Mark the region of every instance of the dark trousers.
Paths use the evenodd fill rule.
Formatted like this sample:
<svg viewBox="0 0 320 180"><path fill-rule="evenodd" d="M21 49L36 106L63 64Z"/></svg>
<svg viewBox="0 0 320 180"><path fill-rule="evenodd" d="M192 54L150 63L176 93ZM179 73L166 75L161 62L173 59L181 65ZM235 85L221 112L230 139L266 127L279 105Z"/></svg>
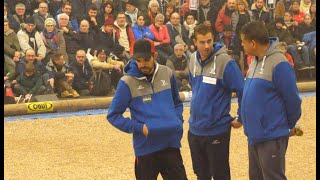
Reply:
<svg viewBox="0 0 320 180"><path fill-rule="evenodd" d="M198 180L211 180L213 176L215 180L231 180L230 174L229 157L230 130L224 133L212 136L199 136L192 134L189 130L188 135L188 139L191 155L194 173L197 175Z"/></svg>
<svg viewBox="0 0 320 180"><path fill-rule="evenodd" d="M163 150L152 153L147 155L141 156L136 157L135 162L135 175L137 180L157 180L157 177L159 173L161 174L163 179L166 180L185 180L187 179L185 170L180 152L180 149L176 148L168 148Z"/></svg>
<svg viewBox="0 0 320 180"><path fill-rule="evenodd" d="M281 137L276 139L263 142L252 145L248 145L249 165L249 174L250 180L286 180L285 171L285 156L288 144L289 136L284 136L286 137Z"/></svg>

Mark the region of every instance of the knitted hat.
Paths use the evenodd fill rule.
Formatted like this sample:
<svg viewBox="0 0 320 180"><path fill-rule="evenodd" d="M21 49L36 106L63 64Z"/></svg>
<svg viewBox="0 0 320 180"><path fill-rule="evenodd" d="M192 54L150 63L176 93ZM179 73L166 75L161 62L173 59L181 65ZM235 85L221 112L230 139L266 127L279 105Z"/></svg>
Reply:
<svg viewBox="0 0 320 180"><path fill-rule="evenodd" d="M104 26L110 25L113 25L114 23L114 19L113 18L109 18L105 21Z"/></svg>
<svg viewBox="0 0 320 180"><path fill-rule="evenodd" d="M25 24L34 24L35 26L35 21L33 17L34 16L29 16L31 17L27 17L25 20Z"/></svg>
<svg viewBox="0 0 320 180"><path fill-rule="evenodd" d="M52 18L49 18L45 19L45 23L44 21L45 27L49 22L50 24L50 22L54 24L55 27L56 25L56 21Z"/></svg>

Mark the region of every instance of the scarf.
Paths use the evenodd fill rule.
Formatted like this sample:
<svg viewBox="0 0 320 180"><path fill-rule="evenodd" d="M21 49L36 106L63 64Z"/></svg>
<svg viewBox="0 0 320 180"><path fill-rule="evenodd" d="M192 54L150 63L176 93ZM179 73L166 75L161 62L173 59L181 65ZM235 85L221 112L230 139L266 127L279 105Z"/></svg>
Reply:
<svg viewBox="0 0 320 180"><path fill-rule="evenodd" d="M187 23L185 20L183 24L187 31L188 29L189 33L188 37L191 39L191 37L194 33L194 29L198 22L197 21L196 19L195 22L192 24L191 25L187 24Z"/></svg>
<svg viewBox="0 0 320 180"><path fill-rule="evenodd" d="M31 32L26 31L28 30L23 30L28 34L29 38L28 44L33 48L37 55L38 49L37 43L35 37L35 33L37 32L36 29L32 29L34 30Z"/></svg>
<svg viewBox="0 0 320 180"><path fill-rule="evenodd" d="M46 45L50 47L54 50L57 50L58 46L58 38L56 34L56 33L55 29L53 32L49 33L48 33L46 29L44 29L41 34L41 36L45 44Z"/></svg>

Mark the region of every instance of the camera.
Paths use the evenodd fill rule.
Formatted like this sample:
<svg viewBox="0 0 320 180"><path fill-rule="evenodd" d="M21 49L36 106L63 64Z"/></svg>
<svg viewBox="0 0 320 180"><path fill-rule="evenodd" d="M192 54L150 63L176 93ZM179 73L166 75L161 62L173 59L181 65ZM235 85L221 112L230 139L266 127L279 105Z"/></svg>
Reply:
<svg viewBox="0 0 320 180"><path fill-rule="evenodd" d="M297 48L300 54L301 52L302 54L302 49L305 44L304 42L299 42L301 43L297 43Z"/></svg>

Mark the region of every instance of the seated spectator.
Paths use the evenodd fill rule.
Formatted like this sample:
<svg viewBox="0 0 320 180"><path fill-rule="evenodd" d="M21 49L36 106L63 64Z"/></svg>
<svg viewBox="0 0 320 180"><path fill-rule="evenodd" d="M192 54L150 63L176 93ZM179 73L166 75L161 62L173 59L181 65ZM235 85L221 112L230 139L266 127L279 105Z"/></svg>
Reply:
<svg viewBox="0 0 320 180"><path fill-rule="evenodd" d="M231 16L234 11L235 11L236 5L236 0L227 0L227 4L224 6L222 8L219 12L215 23L215 30L219 33L223 31L224 27L224 26L232 24L231 23Z"/></svg>
<svg viewBox="0 0 320 180"><path fill-rule="evenodd" d="M44 28L44 23L45 19L49 18L53 18L52 17L48 11L48 4L44 2L43 2L39 3L39 5L38 12L34 13L33 15L35 22L36 26L36 30L39 32L42 32L45 27Z"/></svg>
<svg viewBox="0 0 320 180"><path fill-rule="evenodd" d="M9 23L7 19L4 19L4 56L5 64L13 68L15 68L16 64L16 62L19 62L21 57L21 50L19 42L16 34L13 30L9 28Z"/></svg>
<svg viewBox="0 0 320 180"><path fill-rule="evenodd" d="M27 63L25 67L25 72L21 74L17 77L17 79L12 81L14 93L18 96L22 95L24 98L30 100L31 95L32 96L39 95L43 95L46 89L44 85L43 84L42 78L36 71L33 63ZM24 101L27 102L29 101Z"/></svg>
<svg viewBox="0 0 320 180"><path fill-rule="evenodd" d="M128 2L126 4L126 10L125 12L127 20L127 23L132 27L136 24L137 20L138 16L137 18L139 12L140 12L135 6L135 4L133 0L128 0Z"/></svg>
<svg viewBox="0 0 320 180"><path fill-rule="evenodd" d="M160 9L159 9L160 7L158 2L156 1L158 0L151 0L149 1L148 10L148 20L151 20L148 22L147 20L146 24L145 22L146 26L150 26L150 25L155 23L155 19L156 15L160 13Z"/></svg>
<svg viewBox="0 0 320 180"><path fill-rule="evenodd" d="M166 63L166 67L167 65L173 71L178 85L179 91L191 91L191 88L189 82L189 60L184 54L184 46L181 44L176 44L174 47L174 54L170 56L169 57Z"/></svg>
<svg viewBox="0 0 320 180"><path fill-rule="evenodd" d="M98 25L97 13L98 15L98 10L96 5L94 4L92 4L89 9L87 13L86 13L82 19L83 20L87 20L89 23L89 31L91 32L98 33L100 28L103 25L99 24Z"/></svg>
<svg viewBox="0 0 320 180"><path fill-rule="evenodd" d="M268 24L271 22L270 18L270 14L268 10L265 5L265 0L255 0L255 1L254 5L253 3L251 9L253 16L253 18L251 18L255 21L258 21L262 22L267 25Z"/></svg>
<svg viewBox="0 0 320 180"><path fill-rule="evenodd" d="M97 35L95 31L90 31L90 25L88 21L86 20L82 20L80 23L80 28L78 33L79 35L79 39L77 39L78 43L80 44L80 48L78 49L88 50L89 48L94 49L96 48L96 39Z"/></svg>
<svg viewBox="0 0 320 180"><path fill-rule="evenodd" d="M292 0L280 0L276 3L275 10L275 16L276 20L278 18L283 18L285 14L285 12L288 12L291 6L292 2Z"/></svg>
<svg viewBox="0 0 320 180"><path fill-rule="evenodd" d="M192 52L193 53L195 49L195 47L192 43L191 39L188 36L188 35L187 31L184 26L180 24L180 15L177 13L173 13L169 22L166 24L170 38L170 43L173 48L176 44L183 44L185 48L185 52L187 57L190 58Z"/></svg>
<svg viewBox="0 0 320 180"><path fill-rule="evenodd" d="M9 25L8 23L10 29L14 30L16 33L20 28L20 23L16 21L12 14L7 11L7 7L5 2L4 7L4 19L7 20L8 20Z"/></svg>
<svg viewBox="0 0 320 180"><path fill-rule="evenodd" d="M165 13L164 14L165 18L164 23L168 23L166 22L170 21L170 16L171 18L172 13L176 12L174 3L168 3L166 9Z"/></svg>
<svg viewBox="0 0 320 180"><path fill-rule="evenodd" d="M55 89L58 94L60 94L60 96L64 98L67 97L71 97L76 98L80 96L77 91L73 89L71 85L72 85L74 79L74 75L66 65L62 54L54 54L50 60L47 65L47 69L51 71L53 73L55 81Z"/></svg>
<svg viewBox="0 0 320 180"><path fill-rule="evenodd" d="M78 32L79 30L79 24L76 18L71 15L72 11L72 4L68 2L64 3L62 7L56 12L56 14L55 18L56 22L58 22L58 18L57 18L59 14L64 13L69 16L68 17L69 19L67 28L71 30L71 31L75 31Z"/></svg>
<svg viewBox="0 0 320 180"><path fill-rule="evenodd" d="M293 68L294 66L294 62L291 55L287 52L287 44L284 42L280 42L279 45L280 50L283 52L286 57L288 61L291 65Z"/></svg>
<svg viewBox="0 0 320 180"><path fill-rule="evenodd" d="M149 28L150 29L154 36L154 43L156 50L158 53L157 62L160 64L165 65L166 62L169 56L173 54L173 49L170 44L170 37L168 31L167 26L163 24L164 22L164 15L160 13L155 18L155 23L150 25Z"/></svg>
<svg viewBox="0 0 320 180"><path fill-rule="evenodd" d="M116 32L113 26L114 22L115 21L111 18L108 18L105 22L97 36L97 46L102 48L106 50L106 54L108 55L113 51L116 44L119 44L118 39L114 36L116 36Z"/></svg>
<svg viewBox="0 0 320 180"><path fill-rule="evenodd" d="M127 59L126 55L124 54L126 53L124 47L118 44L115 44L115 48L114 46L113 51L109 54L107 58L107 62L111 62L111 60L118 61L120 61L124 63L124 65L126 65L130 59Z"/></svg>
<svg viewBox="0 0 320 180"><path fill-rule="evenodd" d="M240 45L239 40L240 42L240 37L236 35L236 33L232 31L231 25L227 25L226 27L225 25L224 31L218 35L219 39L219 42L224 45L227 50L227 52L231 57L231 58L235 60L239 68L240 68L240 61L239 63L240 55Z"/></svg>
<svg viewBox="0 0 320 180"><path fill-rule="evenodd" d="M180 13L181 21L182 24L185 19L184 18L186 14L187 13L191 13L191 11L189 7L190 5L190 3L191 2L188 1L184 2L181 6ZM179 4L178 5L179 7Z"/></svg>
<svg viewBox="0 0 320 180"><path fill-rule="evenodd" d="M105 2L107 3L104 3L102 7L103 7L100 11L98 16L97 17L99 24L103 25L108 19L112 19L114 22L115 17L113 3L109 2Z"/></svg>
<svg viewBox="0 0 320 180"><path fill-rule="evenodd" d="M93 75L91 66L88 60L87 58L86 60L86 52L83 50L78 50L76 53L75 58L76 60L71 62L70 67L71 71L74 75L74 79L73 81L72 88L78 92L79 92L80 96L86 96L90 95L90 79L91 79Z"/></svg>
<svg viewBox="0 0 320 180"><path fill-rule="evenodd" d="M32 10L30 0L8 0L7 3L8 7L10 11L10 12L14 12L15 11L17 7L16 5L19 4L21 5L22 3L24 6L24 10L26 15L29 16L33 14L33 8Z"/></svg>
<svg viewBox="0 0 320 180"><path fill-rule="evenodd" d="M197 24L198 24L197 20L195 20L195 17L193 13L187 13L186 15L185 22L184 20L183 24L188 33L188 36L191 40L192 38L192 37L194 34L194 29Z"/></svg>
<svg viewBox="0 0 320 180"><path fill-rule="evenodd" d="M63 36L63 31L58 29L58 30L55 29L56 25L56 23L54 19L52 18L47 18L45 21L45 28L40 34L44 43L46 47L46 56L43 61L44 64L47 64L52 56L53 55L57 53L63 54L65 60L68 65L68 56L66 52L66 45L65 40Z"/></svg>
<svg viewBox="0 0 320 180"><path fill-rule="evenodd" d="M94 3L91 3L95 0L71 0L73 1L68 1L72 3L72 10L73 8L72 13L73 17L75 17L79 23L82 19L83 21L83 15L87 14L89 7Z"/></svg>
<svg viewBox="0 0 320 180"><path fill-rule="evenodd" d="M109 87L109 91L115 90L115 89L117 86L118 82L122 76L122 70L124 66L124 63L120 61L116 61L111 59L112 58L107 59L105 52L105 50L101 50L101 49L94 54L98 55L93 57L91 56L90 58L90 54L87 53L87 56L93 70L93 75L95 78L97 77L99 73L103 71L105 75L109 76L110 80L111 78L110 84L109 84L105 86ZM97 94L92 94L95 95L99 95Z"/></svg>
<svg viewBox="0 0 320 180"><path fill-rule="evenodd" d="M38 61L42 61L45 58L46 54L46 48L42 39L39 33L35 28L35 22L33 16L26 18L25 23L25 28L22 29L18 31L17 35L22 52L24 52L29 49L34 49L36 53L36 57L34 58Z"/></svg>
<svg viewBox="0 0 320 180"><path fill-rule="evenodd" d="M199 13L198 12L199 18L199 24L203 24L209 27L211 27L213 33L214 32L215 34L215 31L213 27L215 23L217 18L218 10L215 5L215 4L210 2L210 0L200 0Z"/></svg>
<svg viewBox="0 0 320 180"><path fill-rule="evenodd" d="M292 5L290 9L290 11L292 14L292 16L293 20L294 20L299 24L303 22L305 14L304 12L300 11L300 0L293 0Z"/></svg>
<svg viewBox="0 0 320 180"><path fill-rule="evenodd" d="M309 11L310 16L311 14L312 23L315 27L316 25L316 1L314 1L311 5Z"/></svg>
<svg viewBox="0 0 320 180"><path fill-rule="evenodd" d="M296 30L298 26L298 23L294 20L293 20L290 12L285 12L284 16L283 20L284 18L284 23L286 27L292 35L296 34Z"/></svg>
<svg viewBox="0 0 320 180"><path fill-rule="evenodd" d="M16 74L19 75L24 73L25 71L25 65L29 63L33 63L35 67L37 73L42 77L43 83L46 88L46 93L51 94L49 93L54 93L53 89L54 87L54 77L51 71L49 71L46 67L41 61L37 61L36 59L35 52L33 49L29 49L25 52L25 56L21 58L21 59L16 65Z"/></svg>
<svg viewBox="0 0 320 180"><path fill-rule="evenodd" d="M154 40L154 36L152 32L151 31L148 26L145 25L145 21L144 16L145 18L144 14L140 13L137 17L137 20L136 24L132 27L132 29L135 39L136 40L144 38L147 38L151 40Z"/></svg>
<svg viewBox="0 0 320 180"><path fill-rule="evenodd" d="M309 10L311 5L311 0L301 0L300 3L300 11L306 14L309 14Z"/></svg>
<svg viewBox="0 0 320 180"><path fill-rule="evenodd" d="M16 3L15 10L15 15L14 13L13 17L20 25L20 27L16 29L15 30L16 34L21 28L22 30L25 26L25 19L30 16L28 15L26 15L26 8L24 4L20 3L18 3L17 5Z"/></svg>
<svg viewBox="0 0 320 180"><path fill-rule="evenodd" d="M316 31L314 31L304 34L303 39L302 41L306 43L307 46L309 51L310 61L311 66L316 66Z"/></svg>
<svg viewBox="0 0 320 180"><path fill-rule="evenodd" d="M52 0L48 2L48 6L49 12L54 18L57 14L57 11L60 10L60 9L63 5L64 4L62 0Z"/></svg>
<svg viewBox="0 0 320 180"><path fill-rule="evenodd" d="M135 41L135 38L132 29L128 24L126 21L125 13L119 12L116 20L114 23L114 28L116 31L116 37L118 40L119 44L123 46L124 47L127 54L128 59L130 59L133 53L133 45Z"/></svg>
<svg viewBox="0 0 320 180"><path fill-rule="evenodd" d="M298 25L298 26L296 30L296 34L294 36L298 41L303 42L303 38L304 34L314 31L316 31L316 27L311 24L311 22L312 20L310 15L308 14L306 14L304 18L304 21Z"/></svg>

